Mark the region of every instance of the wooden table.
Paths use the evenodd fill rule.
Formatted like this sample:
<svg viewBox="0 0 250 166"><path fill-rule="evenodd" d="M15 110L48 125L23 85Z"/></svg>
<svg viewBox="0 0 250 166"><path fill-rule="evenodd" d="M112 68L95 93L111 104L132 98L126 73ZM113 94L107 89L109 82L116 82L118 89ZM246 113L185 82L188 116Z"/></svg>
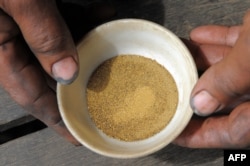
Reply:
<svg viewBox="0 0 250 166"><path fill-rule="evenodd" d="M43 126L21 108L12 101L4 91L0 87L0 140L2 144L0 146L0 165L50 165L56 166L61 165L82 165L109 166L116 165L123 166L138 165L151 166L172 165L176 166L181 165L223 165L223 150L209 149L191 149L170 145L158 152L149 156L136 159L116 159L104 157L94 153L84 147L76 147L67 142L50 129ZM140 18L150 20L160 24L171 30L180 37L188 38L189 31L197 26L207 24L235 25L242 23L242 18L245 12L250 6L250 0L159 0L146 0L142 1L136 0L108 0L116 7L117 15L112 19L127 18ZM91 1L72 0L71 2L77 3L83 6L93 2ZM14 132L21 131L17 136L24 135L13 140L15 136L9 135Z"/></svg>

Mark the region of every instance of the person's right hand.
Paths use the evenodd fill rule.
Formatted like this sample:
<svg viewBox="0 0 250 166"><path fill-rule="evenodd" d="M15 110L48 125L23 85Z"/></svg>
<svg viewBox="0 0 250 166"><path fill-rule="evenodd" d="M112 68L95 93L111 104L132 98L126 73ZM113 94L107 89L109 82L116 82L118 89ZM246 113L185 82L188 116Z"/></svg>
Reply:
<svg viewBox="0 0 250 166"><path fill-rule="evenodd" d="M69 31L58 11L55 2L50 0L20 0L16 1L10 0L0 0L0 66L1 70L0 75L0 84L18 104L34 116L42 121L73 143L78 144L76 140L73 138L64 125L59 114L55 92L47 83L47 77L50 81L50 77L63 84L68 84L72 82L77 75L78 71L78 58L75 46ZM38 64L34 58L30 50L32 51L41 64Z"/></svg>
<svg viewBox="0 0 250 166"><path fill-rule="evenodd" d="M197 45L196 50L193 54L198 68L203 69L207 69L198 81L193 90L191 96L191 105L194 111L198 115L205 117L201 119L192 119L188 126L184 131L175 141L176 144L187 147L196 148L242 148L250 146L250 63L250 12L247 12L244 18L244 22L242 26L235 26L229 27L212 25L199 27L192 31L190 37ZM212 115L215 113L221 113L227 109L227 114L217 115Z"/></svg>

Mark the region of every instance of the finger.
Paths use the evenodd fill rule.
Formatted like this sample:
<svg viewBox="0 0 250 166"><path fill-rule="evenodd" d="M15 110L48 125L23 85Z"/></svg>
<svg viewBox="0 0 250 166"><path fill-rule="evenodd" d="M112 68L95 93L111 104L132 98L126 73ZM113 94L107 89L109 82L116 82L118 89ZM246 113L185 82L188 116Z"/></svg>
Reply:
<svg viewBox="0 0 250 166"><path fill-rule="evenodd" d="M46 80L47 85L56 93L57 83L57 82L48 75L45 73L44 72L44 76Z"/></svg>
<svg viewBox="0 0 250 166"><path fill-rule="evenodd" d="M19 30L15 22L5 13L0 9L0 26L1 24L0 29L0 45L3 44L9 40L13 38L18 35L19 31Z"/></svg>
<svg viewBox="0 0 250 166"><path fill-rule="evenodd" d="M206 116L213 113L221 110L231 103L239 98L249 91L250 80L248 76L249 74L245 70L243 65L237 64L237 60L228 60L229 55L221 61L215 64L205 71L196 84L192 92L191 97L191 105L195 113L202 116Z"/></svg>
<svg viewBox="0 0 250 166"><path fill-rule="evenodd" d="M195 112L199 115L208 115L214 112L218 111L222 109L227 105L242 96L250 90L250 76L249 78L250 71L250 67L248 62L250 61L250 50L248 42L250 39L249 25L244 25L242 28L241 33L238 39L230 53L221 61L210 67L200 78L195 86L191 95L191 105Z"/></svg>
<svg viewBox="0 0 250 166"><path fill-rule="evenodd" d="M54 1L48 0L30 0L16 1L11 0L7 1L1 1L0 5L3 10L7 13L13 18L20 28L23 35L26 41L33 52L39 60L45 71L53 77L59 82L65 84L71 83L75 78L77 74L78 70L78 63L77 52L70 34L66 26L57 9Z"/></svg>
<svg viewBox="0 0 250 166"><path fill-rule="evenodd" d="M194 148L247 148L250 144L250 126L249 128L250 120L250 102L248 102L240 105L232 111L231 115L215 117L211 117L204 119L196 119L191 121L191 122L184 131L174 142L176 144L187 147Z"/></svg>
<svg viewBox="0 0 250 166"><path fill-rule="evenodd" d="M183 41L190 51L196 64L197 68L199 71L203 71L207 70L210 66L215 64L222 60L222 59L228 55L232 48L228 46L218 45L206 44L202 44L194 43L193 41L185 40L187 39L182 39L182 41Z"/></svg>
<svg viewBox="0 0 250 166"><path fill-rule="evenodd" d="M12 98L26 110L34 116L42 121L47 125L52 128L68 140L75 144L79 144L78 143L65 127L58 111L57 104L56 96L54 92L47 85L42 73L38 67L33 64L27 51L19 40L14 38L0 45L0 64L1 68L0 77L0 84L9 94Z"/></svg>
<svg viewBox="0 0 250 166"><path fill-rule="evenodd" d="M190 36L191 40L192 40L198 43L204 44L223 45L229 46L233 46L237 40L239 36L241 28L241 26L234 26L228 27L224 26L212 25L208 25L206 26L202 26L198 27L191 31Z"/></svg>
<svg viewBox="0 0 250 166"><path fill-rule="evenodd" d="M199 55L196 55L195 58L194 58L198 68L199 69L203 71L207 70L209 67L219 62L228 55L232 48L227 46L217 45L200 45L199 50Z"/></svg>

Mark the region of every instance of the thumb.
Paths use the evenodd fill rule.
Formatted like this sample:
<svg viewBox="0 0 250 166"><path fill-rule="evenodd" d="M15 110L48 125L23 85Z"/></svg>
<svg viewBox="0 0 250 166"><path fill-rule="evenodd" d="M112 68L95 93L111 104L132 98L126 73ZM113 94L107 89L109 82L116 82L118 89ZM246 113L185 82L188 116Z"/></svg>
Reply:
<svg viewBox="0 0 250 166"><path fill-rule="evenodd" d="M250 11L244 16L244 23L239 37L231 51L223 60L210 67L201 77L194 88L191 97L191 105L194 111L199 115L208 115L212 113L216 112L224 108L228 105L235 101L250 91L250 54L250 30Z"/></svg>
<svg viewBox="0 0 250 166"><path fill-rule="evenodd" d="M8 15L12 17L17 24L20 29L23 36L28 45L39 61L45 71L56 80L61 83L66 84L72 82L75 78L78 72L78 57L76 49L73 40L69 31L57 9L55 1L47 0L30 0L16 1L10 0L8 1L0 1L0 6Z"/></svg>

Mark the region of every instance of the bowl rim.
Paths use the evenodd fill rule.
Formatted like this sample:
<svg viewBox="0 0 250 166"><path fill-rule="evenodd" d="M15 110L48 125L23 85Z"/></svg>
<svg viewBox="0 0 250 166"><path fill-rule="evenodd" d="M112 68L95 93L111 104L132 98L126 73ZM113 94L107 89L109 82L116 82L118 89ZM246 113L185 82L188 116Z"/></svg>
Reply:
<svg viewBox="0 0 250 166"><path fill-rule="evenodd" d="M162 144L157 147L150 149L147 151L135 154L117 154L108 152L101 150L97 147L94 147L83 141L82 140L82 139L78 137L78 135L72 127L67 117L64 112L62 97L61 89L65 86L59 83L57 83L57 96L59 111L66 126L71 134L82 144L89 149L97 153L108 157L119 158L135 158L145 156L153 153L161 149L167 145L169 143L166 143ZM190 55L188 60L191 61L188 63L192 64L192 67L196 70L195 64L193 59L192 58L191 54L188 49L182 41L172 32L166 28L161 25L158 24L147 20L139 19L120 19L112 21L103 24L97 27L91 31L78 43L77 48L78 49L84 42L86 40L89 38L98 31L99 33L103 27L109 27L115 24L120 23L125 23L136 22L150 25L155 27L159 30L163 31L163 33L167 33L173 37L185 50L189 55ZM192 116L193 112L190 110L188 111L186 123L183 126L186 126L190 120ZM198 77L197 70L194 74L195 83L197 81ZM179 135L184 128L179 132ZM174 136L177 137L178 135Z"/></svg>

